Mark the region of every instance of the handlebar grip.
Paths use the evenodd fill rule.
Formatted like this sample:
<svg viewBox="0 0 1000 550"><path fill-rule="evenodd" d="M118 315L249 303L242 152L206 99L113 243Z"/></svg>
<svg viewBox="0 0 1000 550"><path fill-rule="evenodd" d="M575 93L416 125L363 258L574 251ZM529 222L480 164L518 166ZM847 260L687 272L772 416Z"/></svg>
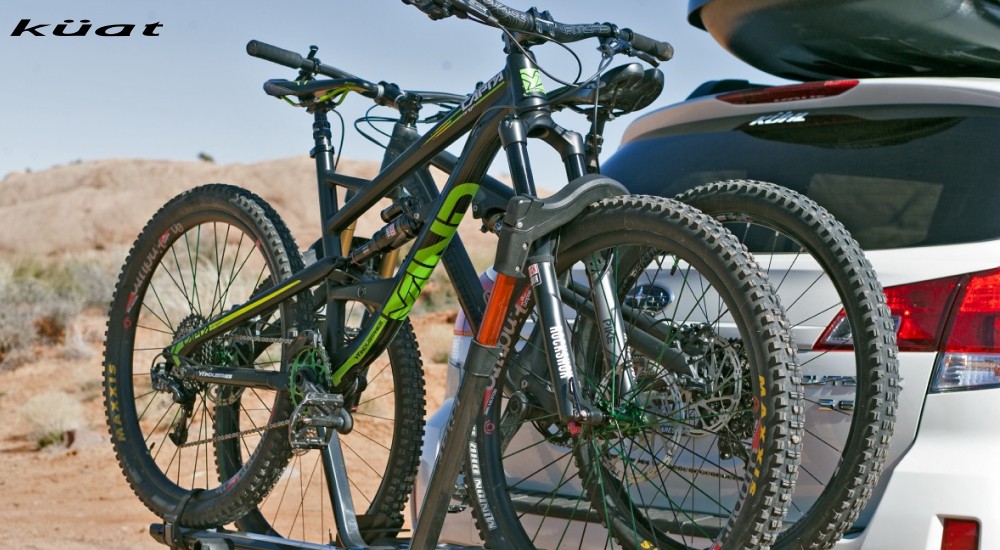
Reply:
<svg viewBox="0 0 1000 550"><path fill-rule="evenodd" d="M294 69L303 69L307 64L310 68L313 63L307 61L298 53L255 40L252 40L247 43L246 50L249 55L279 64Z"/></svg>
<svg viewBox="0 0 1000 550"><path fill-rule="evenodd" d="M352 79L358 78L352 74L332 66L320 63L319 60L310 60L295 52L255 40L247 43L246 50L249 55L291 68L305 70L324 75L331 78Z"/></svg>
<svg viewBox="0 0 1000 550"><path fill-rule="evenodd" d="M621 33L626 40L636 49L649 54L662 61L669 61L673 55L673 48L668 42L656 40L628 29L622 29Z"/></svg>

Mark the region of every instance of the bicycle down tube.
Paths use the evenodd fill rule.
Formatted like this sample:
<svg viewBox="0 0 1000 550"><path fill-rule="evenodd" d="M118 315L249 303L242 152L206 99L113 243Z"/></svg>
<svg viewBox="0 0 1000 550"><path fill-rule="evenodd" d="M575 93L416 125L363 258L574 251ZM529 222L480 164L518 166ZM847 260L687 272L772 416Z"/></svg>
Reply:
<svg viewBox="0 0 1000 550"><path fill-rule="evenodd" d="M490 162L500 147L500 130L503 122L509 129L508 153L516 193L532 195L534 190L523 142L524 127L509 120L501 120L502 108L527 102L527 111L545 103L543 96L522 96L519 102L507 82L521 82L520 76L515 80L508 73L519 74L531 66L531 60L520 52L508 55L508 70L495 75L421 138L409 146L367 184L356 189L353 197L338 209L335 192L329 184L347 180L332 171L333 151L329 144L329 127L322 109L314 113L315 152L321 208L325 220L323 238L324 255L320 260L270 290L253 297L245 304L213 319L174 342L167 349L168 357L192 379L207 382L281 389L289 383L278 374L201 365L190 368L182 363L181 358L204 342L250 319L276 307L281 302L328 279L336 283L347 283L335 273L344 265L350 252L340 250L339 234L415 172L432 162L448 146L472 128L469 139L446 184L428 212L426 206L418 214L429 220L414 240L413 247L394 278L380 284L366 284L364 300L377 305L385 304L376 314L380 318L364 336L347 349L330 349L331 363L337 367L332 376L336 386L354 369L363 368L365 356L385 348L412 307L425 283L447 247L479 187L475 182L483 179ZM582 144L582 140L557 146L568 160L568 174L582 174ZM337 284L328 289L328 314L336 311L337 296L358 297L359 285ZM549 117L541 117L528 121L551 129L556 127ZM328 336L325 345L335 348L336 339ZM551 133L558 141L563 139L560 133ZM362 183L355 179L350 182L354 187Z"/></svg>

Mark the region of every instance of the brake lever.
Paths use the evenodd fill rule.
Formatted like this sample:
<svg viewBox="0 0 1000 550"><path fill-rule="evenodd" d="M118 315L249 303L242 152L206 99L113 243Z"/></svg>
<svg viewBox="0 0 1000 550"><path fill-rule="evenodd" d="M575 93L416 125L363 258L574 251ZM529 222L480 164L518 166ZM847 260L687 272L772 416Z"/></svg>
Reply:
<svg viewBox="0 0 1000 550"><path fill-rule="evenodd" d="M630 42L616 36L599 40L601 44L597 49L605 57L612 57L618 54L622 54L637 58L645 62L655 68L659 67L660 61L654 57L644 52L635 49ZM615 34L617 34L617 27L612 25L615 29Z"/></svg>
<svg viewBox="0 0 1000 550"><path fill-rule="evenodd" d="M483 21L493 24L499 24L491 12L482 4L476 0L450 0L455 15L462 18L466 18L471 15Z"/></svg>
<svg viewBox="0 0 1000 550"><path fill-rule="evenodd" d="M318 71L320 61L315 57L318 52L318 46L314 45L310 45L309 50L310 50L305 59L306 60L312 62L312 69L300 69L297 80L299 82L307 82L313 79Z"/></svg>
<svg viewBox="0 0 1000 550"><path fill-rule="evenodd" d="M660 61L654 57L646 53L641 51L637 51L629 47L629 55L636 57L652 66L654 68L658 68Z"/></svg>
<svg viewBox="0 0 1000 550"><path fill-rule="evenodd" d="M427 15L433 20L438 20L447 18L453 15L452 2L448 0L402 0L404 4L412 5Z"/></svg>

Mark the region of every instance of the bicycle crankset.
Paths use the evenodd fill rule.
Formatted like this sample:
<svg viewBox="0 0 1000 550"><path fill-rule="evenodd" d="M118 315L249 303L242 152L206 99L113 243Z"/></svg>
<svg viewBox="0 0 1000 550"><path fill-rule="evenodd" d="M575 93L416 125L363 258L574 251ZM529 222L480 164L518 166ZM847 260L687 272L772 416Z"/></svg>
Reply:
<svg viewBox="0 0 1000 550"><path fill-rule="evenodd" d="M299 450L324 448L328 445L335 430L343 434L349 433L353 428L353 418L345 406L344 395L328 393L330 381L330 361L318 333L307 330L295 339L289 351L290 388L292 401L296 406L289 420L289 440L292 448Z"/></svg>

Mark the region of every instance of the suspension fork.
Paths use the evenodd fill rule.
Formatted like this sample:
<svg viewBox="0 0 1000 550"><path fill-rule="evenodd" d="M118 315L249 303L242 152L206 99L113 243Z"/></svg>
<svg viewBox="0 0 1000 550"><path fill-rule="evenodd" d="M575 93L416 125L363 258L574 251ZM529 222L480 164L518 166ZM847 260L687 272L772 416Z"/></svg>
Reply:
<svg viewBox="0 0 1000 550"><path fill-rule="evenodd" d="M615 283L616 251L610 250L605 253L596 253L587 258L584 263L593 299L595 319L606 364L611 368L613 386L609 389L612 402L622 395L627 395L633 390L635 379L631 352L625 341L626 327L618 298L618 290Z"/></svg>
<svg viewBox="0 0 1000 550"><path fill-rule="evenodd" d="M552 387L556 403L556 408L561 420L573 434L578 433L581 424L600 424L605 416L592 405L583 391L577 374L576 359L569 342L569 324L564 311L560 284L555 268L554 259L555 238L549 235L536 242L533 253L527 261L527 271L538 312Z"/></svg>

